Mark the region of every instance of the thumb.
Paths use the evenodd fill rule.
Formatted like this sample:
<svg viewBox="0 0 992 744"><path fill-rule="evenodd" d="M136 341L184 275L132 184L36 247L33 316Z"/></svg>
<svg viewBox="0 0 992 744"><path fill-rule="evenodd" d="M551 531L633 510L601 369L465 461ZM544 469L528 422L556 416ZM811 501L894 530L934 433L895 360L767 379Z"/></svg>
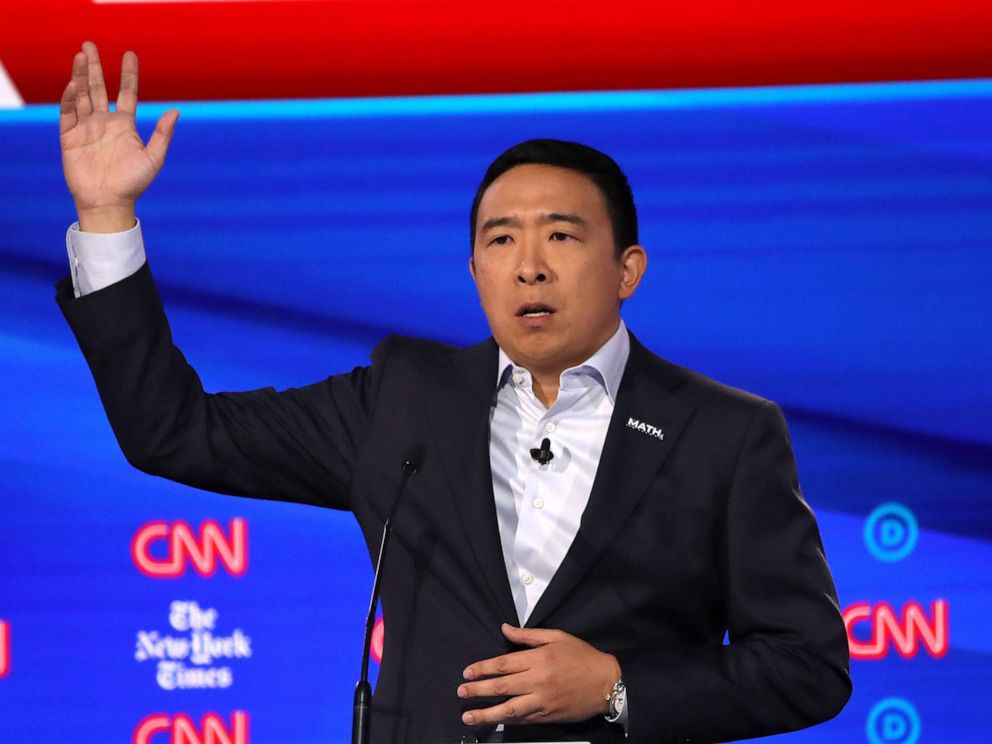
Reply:
<svg viewBox="0 0 992 744"><path fill-rule="evenodd" d="M549 629L537 628L523 628L514 626L507 623L503 623L501 629L504 635L511 641L517 644L525 645L533 647L544 645L554 640L559 631Z"/></svg>
<svg viewBox="0 0 992 744"><path fill-rule="evenodd" d="M175 129L176 123L179 117L179 111L171 108L160 117L146 148L156 167L161 168L164 162L168 147Z"/></svg>

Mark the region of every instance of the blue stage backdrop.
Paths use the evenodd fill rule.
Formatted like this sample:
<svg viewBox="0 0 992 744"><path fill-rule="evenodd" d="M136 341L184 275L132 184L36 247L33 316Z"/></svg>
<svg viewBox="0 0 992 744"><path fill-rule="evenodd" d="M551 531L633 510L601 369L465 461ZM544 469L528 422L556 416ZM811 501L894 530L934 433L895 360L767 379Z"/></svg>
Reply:
<svg viewBox="0 0 992 744"><path fill-rule="evenodd" d="M851 637L855 697L836 720L783 741L889 744L989 740L992 644L985 626L992 608L992 350L992 82L973 82L713 91L186 105L165 170L139 205L148 252L179 342L210 390L297 386L367 362L369 350L389 331L467 344L487 335L467 269L469 201L488 161L511 143L537 135L581 140L612 153L632 178L651 260L645 284L624 310L628 326L665 357L781 403L791 426L804 491L819 519ZM127 466L106 423L88 371L52 299L54 281L67 273L62 236L74 213L61 178L54 107L0 113L0 330L3 492L0 523L0 740L14 742L346 742L371 565L349 514L207 494L142 475ZM161 106L147 106L139 122L147 133Z"/></svg>

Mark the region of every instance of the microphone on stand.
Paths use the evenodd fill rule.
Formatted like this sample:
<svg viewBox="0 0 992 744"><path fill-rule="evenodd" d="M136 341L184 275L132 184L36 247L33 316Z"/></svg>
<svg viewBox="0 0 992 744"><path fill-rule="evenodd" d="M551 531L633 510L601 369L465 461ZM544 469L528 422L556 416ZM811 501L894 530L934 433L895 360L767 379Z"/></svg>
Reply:
<svg viewBox="0 0 992 744"><path fill-rule="evenodd" d="M356 685L353 708L352 744L368 744L369 739L372 690L368 678L371 639L380 592L380 579L385 560L388 542L391 531L391 522L403 493L409 480L420 468L424 453L421 445L415 444L408 449L402 463L403 474L394 502L384 523L381 542L375 569L370 606L366 621L360 681Z"/></svg>
<svg viewBox="0 0 992 744"><path fill-rule="evenodd" d="M530 449L530 454L533 460L534 460L543 466L547 464L555 457L550 448L550 439L544 438L539 448L534 448Z"/></svg>

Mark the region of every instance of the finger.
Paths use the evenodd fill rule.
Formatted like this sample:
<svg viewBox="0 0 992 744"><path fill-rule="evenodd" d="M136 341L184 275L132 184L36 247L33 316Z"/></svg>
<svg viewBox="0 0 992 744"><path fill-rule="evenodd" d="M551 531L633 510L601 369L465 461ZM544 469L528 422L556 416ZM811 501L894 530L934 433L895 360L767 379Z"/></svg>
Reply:
<svg viewBox="0 0 992 744"><path fill-rule="evenodd" d="M100 61L96 45L92 42L83 42L83 50L86 56L89 80L89 95L94 111L103 112L109 111L108 98Z"/></svg>
<svg viewBox="0 0 992 744"><path fill-rule="evenodd" d="M501 627L502 632L508 639L517 644L530 646L534 647L544 645L553 641L560 639L563 634L560 630L540 628L521 628L505 623Z"/></svg>
<svg viewBox="0 0 992 744"><path fill-rule="evenodd" d="M463 723L470 725L501 723L525 723L538 722L546 718L547 713L539 704L535 695L522 695L510 699L498 705L488 708L467 711L463 713L462 718Z"/></svg>
<svg viewBox="0 0 992 744"><path fill-rule="evenodd" d="M526 650L511 653L472 663L463 672L463 677L467 680L518 673L530 669L533 663L532 651Z"/></svg>
<svg viewBox="0 0 992 744"><path fill-rule="evenodd" d="M74 56L72 72L76 96L76 110L77 116L87 116L91 114L93 110L89 94L89 86L87 62L86 56L83 52L79 52Z"/></svg>
<svg viewBox="0 0 992 744"><path fill-rule="evenodd" d="M76 107L76 91L74 81L70 80L63 93L60 103L60 115L59 120L60 134L63 134L73 128L77 124Z"/></svg>
<svg viewBox="0 0 992 744"><path fill-rule="evenodd" d="M464 683L457 688L457 695L461 698L484 697L509 697L535 692L532 677L525 672L520 673L494 677L473 682Z"/></svg>
<svg viewBox="0 0 992 744"><path fill-rule="evenodd" d="M173 135L180 111L171 108L160 117L146 148L149 155L157 168L161 168L164 162L168 147Z"/></svg>
<svg viewBox="0 0 992 744"><path fill-rule="evenodd" d="M119 92L116 102L116 111L136 116L138 83L138 57L133 51L126 51L122 57L121 80Z"/></svg>

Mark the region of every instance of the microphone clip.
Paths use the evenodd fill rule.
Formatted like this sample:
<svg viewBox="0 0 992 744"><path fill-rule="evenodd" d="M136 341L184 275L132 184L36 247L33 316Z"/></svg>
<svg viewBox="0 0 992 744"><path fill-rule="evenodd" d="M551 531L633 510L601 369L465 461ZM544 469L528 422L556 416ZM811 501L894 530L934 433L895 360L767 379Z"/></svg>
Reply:
<svg viewBox="0 0 992 744"><path fill-rule="evenodd" d="M537 462L542 466L547 465L554 457L550 447L550 439L545 437L541 443L540 448L534 448L530 449L530 454L533 460Z"/></svg>

